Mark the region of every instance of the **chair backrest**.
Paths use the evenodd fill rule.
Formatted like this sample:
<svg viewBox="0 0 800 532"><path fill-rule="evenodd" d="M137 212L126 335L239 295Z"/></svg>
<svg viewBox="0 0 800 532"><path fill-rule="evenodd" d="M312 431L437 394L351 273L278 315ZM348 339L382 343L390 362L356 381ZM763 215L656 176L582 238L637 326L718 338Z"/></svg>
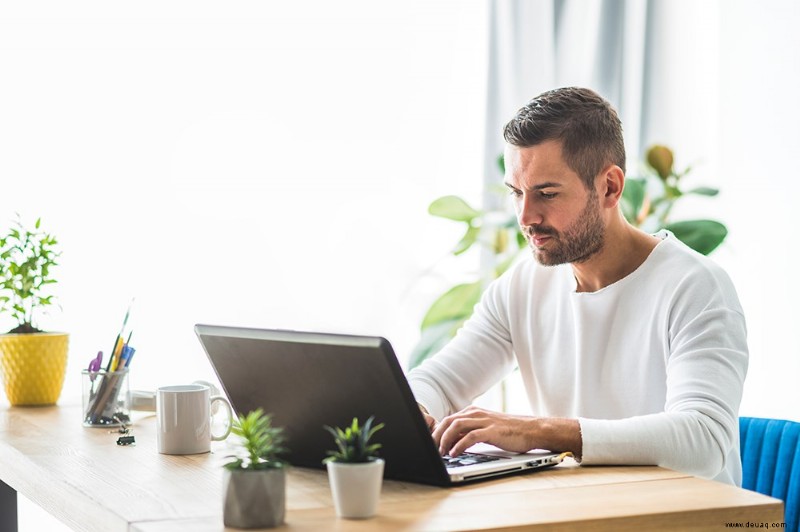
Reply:
<svg viewBox="0 0 800 532"><path fill-rule="evenodd" d="M786 531L797 532L800 525L800 443L800 423L791 421L760 418L740 417L740 443L743 471L743 488L784 500Z"/></svg>

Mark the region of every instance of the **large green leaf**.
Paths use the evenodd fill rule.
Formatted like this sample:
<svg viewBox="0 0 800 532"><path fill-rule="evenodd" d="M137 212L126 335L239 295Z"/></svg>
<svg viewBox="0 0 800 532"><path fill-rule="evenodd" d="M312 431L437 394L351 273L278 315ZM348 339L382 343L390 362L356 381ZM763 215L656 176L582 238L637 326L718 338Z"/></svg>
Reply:
<svg viewBox="0 0 800 532"><path fill-rule="evenodd" d="M716 221L710 220L690 220L688 221L681 221L668 224L664 228L670 231L680 240L693 249L704 255L708 255L722 243L728 232L726 227L722 224Z"/></svg>
<svg viewBox="0 0 800 532"><path fill-rule="evenodd" d="M469 222L480 215L480 211L473 208L458 196L450 195L438 198L431 203L428 209L429 213L432 215L458 221L462 221Z"/></svg>
<svg viewBox="0 0 800 532"><path fill-rule="evenodd" d="M693 194L707 196L711 197L715 196L719 193L719 189L708 187L699 187L688 191L684 194Z"/></svg>
<svg viewBox="0 0 800 532"><path fill-rule="evenodd" d="M525 236L522 232L518 230L516 234L516 238L518 247L521 249L527 246L528 242Z"/></svg>
<svg viewBox="0 0 800 532"><path fill-rule="evenodd" d="M494 271L495 273L495 277L499 277L507 271L521 253L526 251L521 249L514 254L508 257L496 264Z"/></svg>
<svg viewBox="0 0 800 532"><path fill-rule="evenodd" d="M697 194L701 196L715 196L720 193L718 188L704 187L698 187L691 190L687 190L684 194Z"/></svg>
<svg viewBox="0 0 800 532"><path fill-rule="evenodd" d="M464 322L465 318L445 321L429 327L423 330L420 339L409 356L408 369L412 369L435 354L447 344Z"/></svg>
<svg viewBox="0 0 800 532"><path fill-rule="evenodd" d="M453 255L459 255L467 250L476 242L480 232L479 228L469 225L464 235L461 239L457 244L453 251Z"/></svg>
<svg viewBox="0 0 800 532"><path fill-rule="evenodd" d="M624 216L629 222L635 224L636 218L642 207L644 201L646 189L646 180L642 178L630 178L625 181L625 186L623 190L621 205Z"/></svg>
<svg viewBox="0 0 800 532"><path fill-rule="evenodd" d="M432 304L425 316L421 325L421 329L423 330L433 325L446 321L465 318L471 315L473 308L480 298L481 292L481 285L480 280L476 282L456 285L441 296Z"/></svg>

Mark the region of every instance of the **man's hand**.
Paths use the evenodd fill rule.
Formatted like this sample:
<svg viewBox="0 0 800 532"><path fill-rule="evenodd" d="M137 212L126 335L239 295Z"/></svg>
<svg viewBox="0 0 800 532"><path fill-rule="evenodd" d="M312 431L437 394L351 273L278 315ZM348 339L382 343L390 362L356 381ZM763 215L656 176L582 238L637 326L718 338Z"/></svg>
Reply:
<svg viewBox="0 0 800 532"><path fill-rule="evenodd" d="M487 443L511 452L526 452L532 449L540 448L555 451L572 451L578 458L582 450L579 423L576 419L542 418L504 414L471 406L455 414L443 418L433 432L432 435L442 455L457 456L476 443Z"/></svg>
<svg viewBox="0 0 800 532"><path fill-rule="evenodd" d="M418 404L419 407L424 419L427 426L430 432L433 433L436 427L437 423L435 419L431 416L426 408L422 404Z"/></svg>

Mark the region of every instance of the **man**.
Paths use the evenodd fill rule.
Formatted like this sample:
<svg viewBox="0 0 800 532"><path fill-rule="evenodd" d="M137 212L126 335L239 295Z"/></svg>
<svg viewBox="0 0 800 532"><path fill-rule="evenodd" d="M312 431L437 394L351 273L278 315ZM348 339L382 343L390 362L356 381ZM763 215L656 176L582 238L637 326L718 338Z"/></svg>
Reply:
<svg viewBox="0 0 800 532"><path fill-rule="evenodd" d="M748 360L744 316L733 285L723 270L708 259L690 249L665 230L651 236L633 227L623 218L619 204L625 181L625 153L620 121L611 105L589 89L565 88L544 93L525 105L505 127L505 182L514 200L518 222L533 251L533 257L516 265L488 287L470 320L443 350L410 373L408 380L442 454L458 455L476 442L487 442L507 450L522 452L537 448L571 452L584 464L653 464L733 484L741 484L738 432L738 412ZM534 416L511 415L467 406L508 373L518 365Z"/></svg>

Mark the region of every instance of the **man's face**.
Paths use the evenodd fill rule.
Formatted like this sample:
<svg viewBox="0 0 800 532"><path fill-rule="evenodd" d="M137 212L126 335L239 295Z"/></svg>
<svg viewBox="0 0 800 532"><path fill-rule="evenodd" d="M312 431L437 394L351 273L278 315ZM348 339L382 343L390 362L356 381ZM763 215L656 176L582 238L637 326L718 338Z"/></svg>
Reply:
<svg viewBox="0 0 800 532"><path fill-rule="evenodd" d="M543 265L550 266L559 264L584 262L603 248L605 227L595 189L587 190L579 176L563 161L560 141L548 141L535 146L523 148L507 146L505 152L505 162L506 168L505 183L509 188L513 197L519 225L533 251L534 258Z"/></svg>

